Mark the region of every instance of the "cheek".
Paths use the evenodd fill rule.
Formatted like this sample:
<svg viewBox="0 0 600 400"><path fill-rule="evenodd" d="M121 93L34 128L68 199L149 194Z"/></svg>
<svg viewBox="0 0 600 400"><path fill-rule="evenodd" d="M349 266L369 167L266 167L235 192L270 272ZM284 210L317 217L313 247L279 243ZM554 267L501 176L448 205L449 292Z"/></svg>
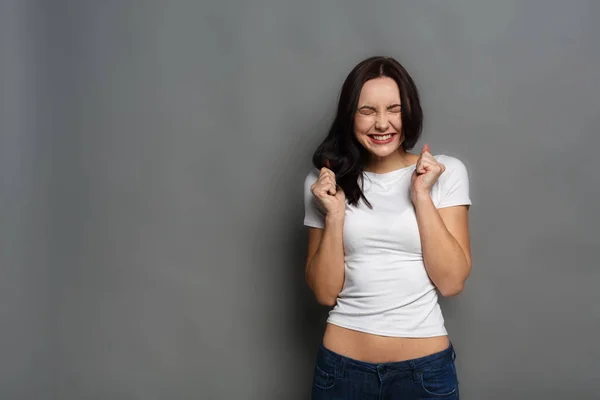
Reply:
<svg viewBox="0 0 600 400"><path fill-rule="evenodd" d="M368 119L362 118L355 118L354 122L355 132L358 135L363 134L367 134L371 128L372 124Z"/></svg>
<svg viewBox="0 0 600 400"><path fill-rule="evenodd" d="M402 123L401 116L395 116L392 118L390 118L390 122L394 127L394 128L400 132L400 131L402 127Z"/></svg>

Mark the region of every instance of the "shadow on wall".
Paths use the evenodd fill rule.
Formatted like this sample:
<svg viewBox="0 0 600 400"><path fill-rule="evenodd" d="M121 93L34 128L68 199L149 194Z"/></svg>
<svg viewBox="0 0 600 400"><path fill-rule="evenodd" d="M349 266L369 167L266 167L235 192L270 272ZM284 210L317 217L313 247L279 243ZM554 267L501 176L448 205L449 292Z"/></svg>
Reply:
<svg viewBox="0 0 600 400"><path fill-rule="evenodd" d="M308 398L311 388L314 363L319 344L322 339L329 308L318 304L305 280L305 267L308 239L308 229L303 225L304 211L303 189L306 176L312 167L312 154L326 134L330 120L330 110L326 110L326 117L316 117L321 111L310 110L305 114L294 112L289 119L289 126L295 127L280 144L278 148L264 154L266 159L261 165L264 169L262 176L264 186L261 192L266 195L258 211L250 217L252 226L260 226L261 230L252 236L251 253L260 272L252 275L256 280L256 288L268 305L264 312L266 321L274 321L257 327L258 345L270 350L265 356L271 368L281 368L286 378L277 380L278 389L273 388L274 382L266 384L271 395L273 390L279 390L279 396L290 400Z"/></svg>
<svg viewBox="0 0 600 400"><path fill-rule="evenodd" d="M302 348L302 354L310 354L311 361L316 354L317 349L322 339L329 308L318 304L312 292L305 281L305 266L307 243L307 228L301 225L298 230L296 227L291 233L291 239L292 243L297 243L291 254L294 260L298 260L291 273L287 276L291 279L289 286L292 289L290 297L292 301L294 312L294 317L292 320L294 326L293 330L296 334L294 340Z"/></svg>
<svg viewBox="0 0 600 400"><path fill-rule="evenodd" d="M289 262L282 282L289 291L286 297L290 312L289 327L291 333L288 339L290 345L295 347L293 354L299 354L298 364L306 380L303 386L309 391L311 386L313 369L316 354L324 333L329 307L320 305L315 298L305 279L305 266L308 242L308 228L303 225L304 213L304 202L303 198L304 180L312 165L312 156L314 151L326 135L330 121L324 117L314 123L310 134L305 133L299 135L302 139L291 148L288 153L292 159L286 160L299 168L287 169L283 181L287 183L288 209L283 212L289 228L286 232L288 247L286 251L286 257Z"/></svg>
<svg viewBox="0 0 600 400"><path fill-rule="evenodd" d="M304 213L304 202L303 198L304 180L312 165L312 156L314 151L324 138L330 123L326 117L314 124L312 132L318 132L317 134L305 135L305 143L297 143L301 149L290 149L298 159L293 161L293 165L299 165L304 168L300 171L288 171L291 184L294 188L291 192L294 197L293 208L290 213L290 222L288 255L292 265L286 276L286 285L290 290L289 298L290 308L293 312L291 320L292 335L291 340L298 348L298 353L303 356L302 365L308 364L307 372L312 380L312 370L319 344L321 343L330 307L320 305L315 298L305 279L305 266L307 254L308 238L308 228L303 225Z"/></svg>

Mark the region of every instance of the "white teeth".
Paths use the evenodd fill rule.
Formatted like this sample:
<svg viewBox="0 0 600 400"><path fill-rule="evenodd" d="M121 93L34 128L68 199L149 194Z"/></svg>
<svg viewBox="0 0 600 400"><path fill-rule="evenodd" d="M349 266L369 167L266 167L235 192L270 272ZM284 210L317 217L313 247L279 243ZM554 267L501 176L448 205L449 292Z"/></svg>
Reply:
<svg viewBox="0 0 600 400"><path fill-rule="evenodd" d="M390 134L386 135L378 136L374 135L373 137L377 140L381 140L379 141L386 140L392 137L392 135Z"/></svg>

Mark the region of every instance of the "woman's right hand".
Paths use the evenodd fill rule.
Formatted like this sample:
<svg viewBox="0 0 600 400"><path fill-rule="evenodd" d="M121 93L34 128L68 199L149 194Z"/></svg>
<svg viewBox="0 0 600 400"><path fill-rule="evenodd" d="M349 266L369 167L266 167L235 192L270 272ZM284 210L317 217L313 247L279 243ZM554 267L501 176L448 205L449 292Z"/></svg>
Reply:
<svg viewBox="0 0 600 400"><path fill-rule="evenodd" d="M330 169L325 167L321 168L319 177L315 183L311 187L311 191L317 200L326 211L327 217L331 217L343 219L345 214L346 197L341 187L337 187L335 175Z"/></svg>

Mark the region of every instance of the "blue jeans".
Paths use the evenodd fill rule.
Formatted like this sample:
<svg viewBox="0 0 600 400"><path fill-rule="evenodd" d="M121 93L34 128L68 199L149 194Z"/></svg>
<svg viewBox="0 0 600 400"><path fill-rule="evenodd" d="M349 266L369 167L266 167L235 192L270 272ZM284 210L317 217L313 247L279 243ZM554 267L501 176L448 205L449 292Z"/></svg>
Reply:
<svg viewBox="0 0 600 400"><path fill-rule="evenodd" d="M427 356L405 361L376 364L361 361L349 358L336 353L326 348L321 344L318 351L314 371L312 393L312 400L376 400L459 399L458 381L454 361L456 356L452 343L447 349Z"/></svg>

